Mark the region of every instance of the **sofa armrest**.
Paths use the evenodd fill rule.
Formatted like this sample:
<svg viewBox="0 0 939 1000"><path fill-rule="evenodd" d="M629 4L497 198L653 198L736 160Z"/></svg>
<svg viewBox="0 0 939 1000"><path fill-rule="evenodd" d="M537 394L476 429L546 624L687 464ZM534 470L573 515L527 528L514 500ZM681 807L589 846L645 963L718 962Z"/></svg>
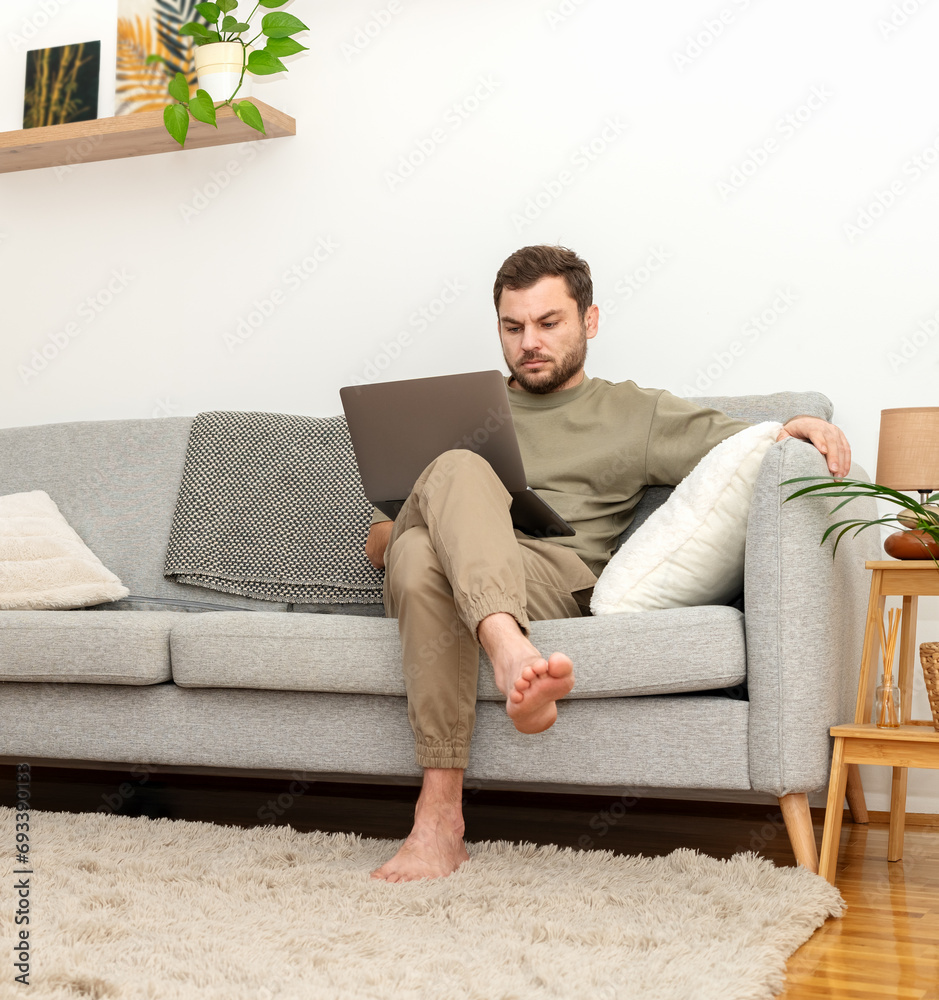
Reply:
<svg viewBox="0 0 939 1000"><path fill-rule="evenodd" d="M749 514L745 571L745 620L748 662L750 775L752 788L778 795L815 790L828 784L830 761L829 726L853 720L870 581L864 561L881 557L879 529L845 535L832 559L833 538L819 544L826 527L846 517L877 517L875 500L859 497L831 518L836 499L807 497L784 503L799 485L781 485L789 478L827 475L826 461L811 444L790 438L771 447L762 463ZM851 470L851 479L870 479L856 464Z"/></svg>

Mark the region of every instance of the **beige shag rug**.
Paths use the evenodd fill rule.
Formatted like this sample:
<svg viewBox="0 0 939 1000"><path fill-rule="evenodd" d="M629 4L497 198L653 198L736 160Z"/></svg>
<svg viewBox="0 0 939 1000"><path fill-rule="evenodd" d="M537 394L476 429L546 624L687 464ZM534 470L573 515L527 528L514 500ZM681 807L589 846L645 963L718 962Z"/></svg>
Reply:
<svg viewBox="0 0 939 1000"><path fill-rule="evenodd" d="M201 823L92 814L31 813L30 987L13 982L13 883L14 812L1 808L0 827L5 833L2 923L6 960L0 964L0 997L33 997L45 1000L307 1000L535 1000L545 998L604 1000L750 1000L773 997L783 987L786 958L828 918L844 911L838 890L804 869L780 868L750 853L721 862L685 849L654 859L503 842L470 844L471 860L449 879L394 885L370 880L367 874L389 856L397 842L296 831L288 827L238 828Z"/></svg>

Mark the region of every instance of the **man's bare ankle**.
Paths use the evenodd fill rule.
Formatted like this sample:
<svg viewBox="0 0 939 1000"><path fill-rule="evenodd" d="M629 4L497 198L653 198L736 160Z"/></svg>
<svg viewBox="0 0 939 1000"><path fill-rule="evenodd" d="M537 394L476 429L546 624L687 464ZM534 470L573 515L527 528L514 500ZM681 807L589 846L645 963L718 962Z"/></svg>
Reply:
<svg viewBox="0 0 939 1000"><path fill-rule="evenodd" d="M448 803L423 802L419 800L415 805L414 826L431 827L462 832L465 826L462 809L462 801L455 805Z"/></svg>
<svg viewBox="0 0 939 1000"><path fill-rule="evenodd" d="M462 823L463 769L453 768L425 768L421 791L415 806L415 819L425 821L439 820L451 826L455 818Z"/></svg>
<svg viewBox="0 0 939 1000"><path fill-rule="evenodd" d="M494 612L481 620L477 627L477 638L489 654L492 645L525 635L515 617L507 612Z"/></svg>

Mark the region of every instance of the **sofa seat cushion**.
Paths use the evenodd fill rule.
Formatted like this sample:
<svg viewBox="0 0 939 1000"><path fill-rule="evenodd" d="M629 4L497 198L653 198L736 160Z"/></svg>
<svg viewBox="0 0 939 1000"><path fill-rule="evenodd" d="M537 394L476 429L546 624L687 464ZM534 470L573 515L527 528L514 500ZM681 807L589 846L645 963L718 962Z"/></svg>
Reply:
<svg viewBox="0 0 939 1000"><path fill-rule="evenodd" d="M170 636L173 680L182 687L238 688L406 696L396 620L340 616L218 612L213 614L180 616ZM530 637L542 652L564 651L573 658L578 680L571 698L601 698L711 690L739 685L746 679L743 616L734 608L710 606L588 618L533 622ZM482 652L478 695L481 700L504 701L493 681L491 667Z"/></svg>
<svg viewBox="0 0 939 1000"><path fill-rule="evenodd" d="M169 641L171 627L182 617L172 612L144 614L129 611L104 614L91 611L4 611L0 613L0 681L144 685L163 683L171 679Z"/></svg>

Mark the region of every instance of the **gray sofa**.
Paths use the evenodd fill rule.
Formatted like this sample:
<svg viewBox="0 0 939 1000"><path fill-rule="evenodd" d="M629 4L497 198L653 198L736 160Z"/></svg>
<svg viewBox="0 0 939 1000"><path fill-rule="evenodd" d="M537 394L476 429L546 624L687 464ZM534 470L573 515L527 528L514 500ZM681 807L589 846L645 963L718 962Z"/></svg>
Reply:
<svg viewBox="0 0 939 1000"><path fill-rule="evenodd" d="M131 590L128 599L91 610L0 612L0 758L80 766L94 762L237 773L297 772L333 780L413 781L419 778L407 716L396 623L381 617L381 605L315 609L237 597L164 579L163 561L192 418L62 423L0 430L0 495L44 489L95 554ZM622 793L766 793L779 798L798 859L812 868L814 847L806 794L827 785L830 754L828 727L852 717L868 586L863 560L874 557L872 532L844 542L833 561L830 546L819 546L831 502L812 498L785 504L787 478L826 473L822 457L806 443L788 440L771 447L762 466L749 517L744 598L737 606L714 606L534 623L531 637L544 650L564 649L576 661L578 684L553 728L537 737L522 736L509 724L489 670L481 670L478 719L467 782L490 787ZM811 413L831 418L831 403L817 392L701 399L733 416L754 421ZM648 490L640 519L666 492Z"/></svg>

